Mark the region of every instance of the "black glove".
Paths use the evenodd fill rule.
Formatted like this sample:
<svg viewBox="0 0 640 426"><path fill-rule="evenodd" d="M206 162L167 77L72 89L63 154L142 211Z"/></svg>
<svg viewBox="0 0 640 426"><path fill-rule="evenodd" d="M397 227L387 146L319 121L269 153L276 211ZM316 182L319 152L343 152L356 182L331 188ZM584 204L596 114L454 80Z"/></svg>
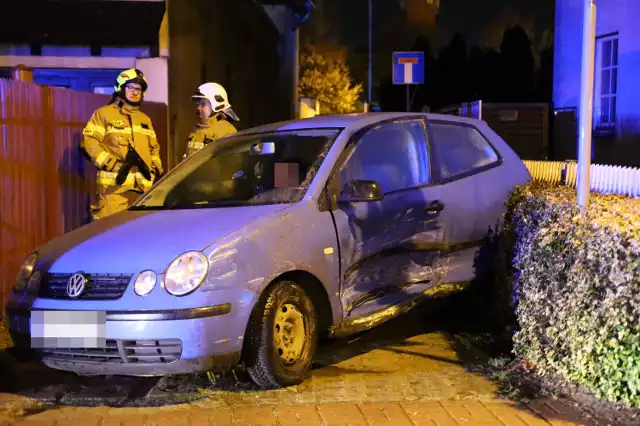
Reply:
<svg viewBox="0 0 640 426"><path fill-rule="evenodd" d="M143 175L147 180L151 181L152 177L149 167L147 165L131 145L129 145L127 154L125 158L125 162L119 171L116 178L116 183L121 186L125 181L131 169L135 166Z"/></svg>

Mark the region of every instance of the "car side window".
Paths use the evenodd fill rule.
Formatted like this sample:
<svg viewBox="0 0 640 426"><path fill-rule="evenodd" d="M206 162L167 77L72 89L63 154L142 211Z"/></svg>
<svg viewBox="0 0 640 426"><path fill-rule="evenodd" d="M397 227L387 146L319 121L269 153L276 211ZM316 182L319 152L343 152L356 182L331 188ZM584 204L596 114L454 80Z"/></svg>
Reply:
<svg viewBox="0 0 640 426"><path fill-rule="evenodd" d="M444 180L467 173L480 168L494 163L499 160L498 154L488 141L478 130L471 126L454 123L438 123L430 122L430 140L434 150L433 154L439 166L440 178Z"/></svg>
<svg viewBox="0 0 640 426"><path fill-rule="evenodd" d="M378 182L383 192L387 193L429 183L430 176L428 152L426 138L426 130L422 120L410 120L383 124L370 130L358 140L355 148L340 173L341 188L351 180L370 180Z"/></svg>

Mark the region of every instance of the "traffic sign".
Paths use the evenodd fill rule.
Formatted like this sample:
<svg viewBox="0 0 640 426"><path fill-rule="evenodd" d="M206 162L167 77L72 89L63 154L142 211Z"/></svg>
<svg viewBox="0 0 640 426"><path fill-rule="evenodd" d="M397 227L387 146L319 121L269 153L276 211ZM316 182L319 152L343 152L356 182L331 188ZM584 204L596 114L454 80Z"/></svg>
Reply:
<svg viewBox="0 0 640 426"><path fill-rule="evenodd" d="M393 77L393 84L401 85L420 84L424 84L424 52L393 52L393 65L392 69Z"/></svg>

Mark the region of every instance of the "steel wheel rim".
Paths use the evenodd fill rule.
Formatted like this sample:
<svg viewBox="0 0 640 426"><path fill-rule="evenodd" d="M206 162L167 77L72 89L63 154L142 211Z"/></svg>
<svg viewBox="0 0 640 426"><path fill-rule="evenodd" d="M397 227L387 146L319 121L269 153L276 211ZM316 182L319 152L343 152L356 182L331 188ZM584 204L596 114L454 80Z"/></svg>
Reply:
<svg viewBox="0 0 640 426"><path fill-rule="evenodd" d="M276 312L273 330L273 340L275 349L281 362L285 365L289 365L293 364L300 359L306 344L306 325L305 317L296 306L290 303L285 303L279 307Z"/></svg>

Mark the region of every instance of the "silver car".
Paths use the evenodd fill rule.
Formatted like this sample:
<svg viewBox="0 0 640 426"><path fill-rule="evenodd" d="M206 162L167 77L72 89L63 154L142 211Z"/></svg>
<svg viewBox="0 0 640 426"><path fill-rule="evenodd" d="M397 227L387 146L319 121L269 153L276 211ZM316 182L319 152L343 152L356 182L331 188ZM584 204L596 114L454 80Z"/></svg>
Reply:
<svg viewBox="0 0 640 426"><path fill-rule="evenodd" d="M234 134L200 150L171 171L129 209L80 228L51 241L29 255L21 269L7 307L10 329L17 343L35 348L47 366L80 374L152 376L227 370L242 362L256 383L266 388L299 384L308 372L320 337L342 336L368 329L408 310L423 298L458 288L475 277L474 257L490 229L499 228L505 202L514 186L530 181L529 173L520 158L484 121L434 114L376 113L360 115L324 116L263 126Z"/></svg>

